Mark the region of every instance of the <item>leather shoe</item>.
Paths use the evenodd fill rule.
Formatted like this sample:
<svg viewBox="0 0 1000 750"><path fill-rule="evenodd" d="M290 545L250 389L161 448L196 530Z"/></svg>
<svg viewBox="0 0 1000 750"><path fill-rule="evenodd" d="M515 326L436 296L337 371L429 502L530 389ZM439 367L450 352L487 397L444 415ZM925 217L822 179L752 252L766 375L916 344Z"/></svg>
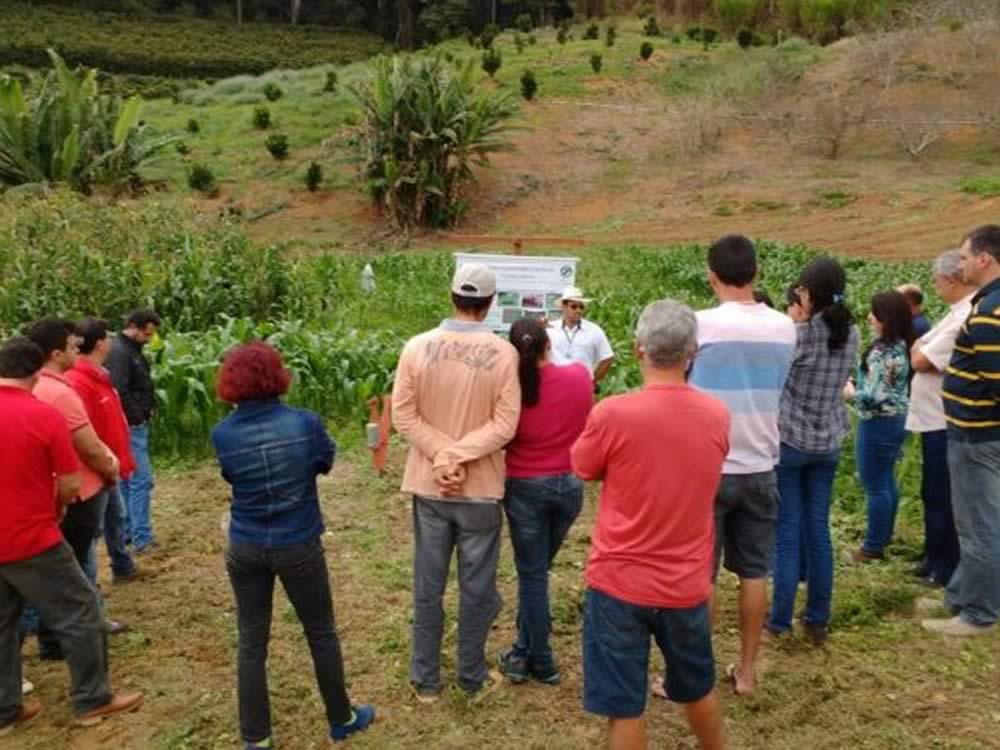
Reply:
<svg viewBox="0 0 1000 750"><path fill-rule="evenodd" d="M78 726L88 727L98 724L105 719L124 713L136 711L143 705L144 697L142 693L141 692L114 694L108 704L76 717L75 722Z"/></svg>
<svg viewBox="0 0 1000 750"><path fill-rule="evenodd" d="M122 634L128 632L130 628L127 624L110 619L105 621L105 629L108 634L112 636Z"/></svg>

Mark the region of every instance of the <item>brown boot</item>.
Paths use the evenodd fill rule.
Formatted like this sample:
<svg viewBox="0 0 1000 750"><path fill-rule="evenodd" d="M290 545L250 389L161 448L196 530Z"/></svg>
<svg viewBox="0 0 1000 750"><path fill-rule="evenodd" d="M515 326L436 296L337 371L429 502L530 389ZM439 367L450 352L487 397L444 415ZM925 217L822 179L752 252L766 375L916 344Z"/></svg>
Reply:
<svg viewBox="0 0 1000 750"><path fill-rule="evenodd" d="M24 701L19 707L17 714L14 719L0 728L0 737L8 735L16 728L30 722L37 717L42 711L42 704L36 700Z"/></svg>
<svg viewBox="0 0 1000 750"><path fill-rule="evenodd" d="M108 704L77 717L75 721L76 725L86 727L98 724L105 719L120 714L136 711L142 706L144 699L143 693L131 693L114 694Z"/></svg>

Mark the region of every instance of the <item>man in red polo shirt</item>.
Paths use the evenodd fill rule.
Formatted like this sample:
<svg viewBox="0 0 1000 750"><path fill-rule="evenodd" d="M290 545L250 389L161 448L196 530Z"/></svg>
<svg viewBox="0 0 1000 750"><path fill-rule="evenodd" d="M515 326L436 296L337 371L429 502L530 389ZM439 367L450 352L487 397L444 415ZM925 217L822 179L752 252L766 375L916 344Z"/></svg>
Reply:
<svg viewBox="0 0 1000 750"><path fill-rule="evenodd" d="M40 400L53 406L63 415L70 430L73 444L81 463L81 485L78 502L70 504L61 525L63 536L72 549L81 569L86 570L103 511L102 494L107 486L117 483L119 467L117 458L97 436L82 402L64 375L73 367L78 355L78 339L73 322L54 318L46 318L33 323L28 330L28 336L47 356L33 393ZM38 630L40 658L44 660L60 660L64 657L60 645L50 632L44 618L40 618Z"/></svg>
<svg viewBox="0 0 1000 750"><path fill-rule="evenodd" d="M42 709L37 701L23 701L20 648L17 626L25 602L36 608L65 648L71 679L71 695L78 724L91 725L110 715L137 709L142 703L142 694L112 695L108 681L106 637L94 589L85 578L69 546L63 540L58 523L68 503L78 496L81 487L80 466L65 419L58 410L31 395L45 358L40 348L22 336L0 345L0 444L4 447L0 454L0 737L35 718Z"/></svg>
<svg viewBox="0 0 1000 750"><path fill-rule="evenodd" d="M65 376L81 399L97 437L111 450L119 462L119 475L126 481L135 470L135 462L131 451L128 425L119 396L104 365L111 350L112 339L105 321L87 317L76 325L79 338L79 354L72 369L66 372ZM103 491L102 503L105 508L100 518L111 566L113 581L117 583L135 578L137 574L136 565L125 544L125 511L118 484L108 484ZM97 580L96 562L92 554L84 570L93 583Z"/></svg>
<svg viewBox="0 0 1000 750"><path fill-rule="evenodd" d="M643 390L607 399L594 408L571 454L575 474L586 480L604 480L586 574L588 587L584 616L584 708L608 718L609 747L619 750L638 750L648 747L644 718L651 637L655 639L667 664L666 691L671 700L684 705L689 725L704 750L722 750L724 743L719 704L714 690L715 672L708 602L711 595L714 548L714 502L729 444L730 415L723 402L686 384L684 375L697 347L697 322L693 312L682 304L667 300L650 304L639 319L636 346L643 382Z"/></svg>

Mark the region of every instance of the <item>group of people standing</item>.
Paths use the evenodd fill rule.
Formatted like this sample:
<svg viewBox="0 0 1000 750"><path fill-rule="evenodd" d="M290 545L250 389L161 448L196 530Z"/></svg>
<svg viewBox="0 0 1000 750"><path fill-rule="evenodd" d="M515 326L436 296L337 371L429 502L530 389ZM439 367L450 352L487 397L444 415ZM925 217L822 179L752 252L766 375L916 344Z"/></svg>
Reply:
<svg viewBox="0 0 1000 750"><path fill-rule="evenodd" d="M790 633L800 582L806 582L803 632L816 646L825 643L833 605L834 560L829 521L834 481L853 403L858 416L857 463L868 506L868 533L853 558L864 563L885 558L900 501L894 470L907 431L921 433L927 558L918 572L929 586L946 586L947 618L923 621L926 629L960 637L990 631L1000 616L1000 226L985 226L934 262L934 288L951 309L944 319L918 335L920 291L910 287L876 294L870 304L871 343L859 354L862 338L848 305L846 272L830 257L811 261L788 290L786 313L774 310L753 289L760 273L754 244L743 236L724 236L708 249L708 277L719 306L698 313L671 299L651 303L637 321L634 348L643 383L640 390L594 403L595 382L607 374L615 356L602 330L583 317L589 300L575 286L564 291L561 321L519 320L504 340L483 323L497 293L495 273L486 265L464 264L450 286L453 316L405 344L393 387L393 424L410 446L401 488L411 499L414 552L410 685L419 704L435 703L446 685L441 670L445 594L452 557L456 557L459 595L456 683L475 702L507 681L558 684L563 675L550 643L549 570L584 504L584 481L602 481L586 574L583 634L583 706L607 719L610 748L646 748L645 709L649 692L681 704L702 749L724 747L712 638L716 614L715 579L723 566L739 578L740 655L724 676L738 696L755 691L760 642ZM35 606L70 661L74 702L82 724L140 705L142 695L112 696L107 684L105 631L96 592L85 576L97 526L74 529L89 500L105 495L140 460L153 394L130 381L142 364L141 345L158 320L132 319L121 344L125 365L108 365L115 386L126 364L130 379L120 391L131 434L126 441L122 416L87 414L88 389L115 395L101 369L105 337L93 320L76 328L50 320L0 347L0 437L13 449L0 454L0 471L15 490L0 505L0 674L0 732L33 718L38 708L21 700L19 644L14 627L25 601ZM238 613L238 698L241 734L246 749L273 748L266 666L275 580L282 583L306 633L333 741L343 740L373 724L375 707L350 701L335 623L316 479L332 470L337 449L318 415L280 402L292 380L277 349L254 341L227 352L217 382L218 396L236 407L212 432L212 442L232 500L225 561ZM502 606L496 575L506 514L518 577L517 634L492 667L486 655L487 637ZM137 551L152 543L141 507L134 511L130 485L127 517ZM110 499L98 505L110 546L119 550L120 513ZM665 663L664 678L648 683L651 638ZM75 367L72 347L77 329L92 357ZM130 576L125 560L111 555L114 575ZM75 385L63 375L73 366L80 371Z"/></svg>
<svg viewBox="0 0 1000 750"><path fill-rule="evenodd" d="M150 367L141 349L154 334L160 320L149 310L137 310L130 315L122 332L115 337L105 322L91 317L77 323L50 317L29 325L24 336L12 338L0 346L0 438L0 475L4 479L0 507L0 736L40 715L41 702L21 700L35 685L22 677L21 647L29 632L37 632L41 660L67 661L71 679L71 695L78 725L91 725L113 715L138 709L144 700L141 693L112 693L109 683L107 637L126 631L129 627L106 616L97 584L96 544L99 536L105 539L114 584L140 579L136 558L156 548L150 520L151 471L148 450L148 424L155 407Z"/></svg>

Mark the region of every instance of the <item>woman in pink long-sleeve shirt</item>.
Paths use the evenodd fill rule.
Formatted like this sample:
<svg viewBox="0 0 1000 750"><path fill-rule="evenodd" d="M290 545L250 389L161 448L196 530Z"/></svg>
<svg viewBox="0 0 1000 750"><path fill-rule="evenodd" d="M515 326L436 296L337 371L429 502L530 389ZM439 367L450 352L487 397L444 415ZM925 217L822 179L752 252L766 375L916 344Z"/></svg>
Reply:
<svg viewBox="0 0 1000 750"><path fill-rule="evenodd" d="M499 659L500 670L514 683L533 679L549 684L559 683L560 675L549 641L550 622L548 576L552 561L581 509L583 500L583 484L572 472L570 449L583 429L593 401L593 386L589 370L578 362L561 367L550 362L550 343L543 321L523 318L511 327L510 340L519 353L519 375L522 397L522 409L517 432L506 453L507 480L504 506L508 520L518 574L519 603L517 641Z"/></svg>

